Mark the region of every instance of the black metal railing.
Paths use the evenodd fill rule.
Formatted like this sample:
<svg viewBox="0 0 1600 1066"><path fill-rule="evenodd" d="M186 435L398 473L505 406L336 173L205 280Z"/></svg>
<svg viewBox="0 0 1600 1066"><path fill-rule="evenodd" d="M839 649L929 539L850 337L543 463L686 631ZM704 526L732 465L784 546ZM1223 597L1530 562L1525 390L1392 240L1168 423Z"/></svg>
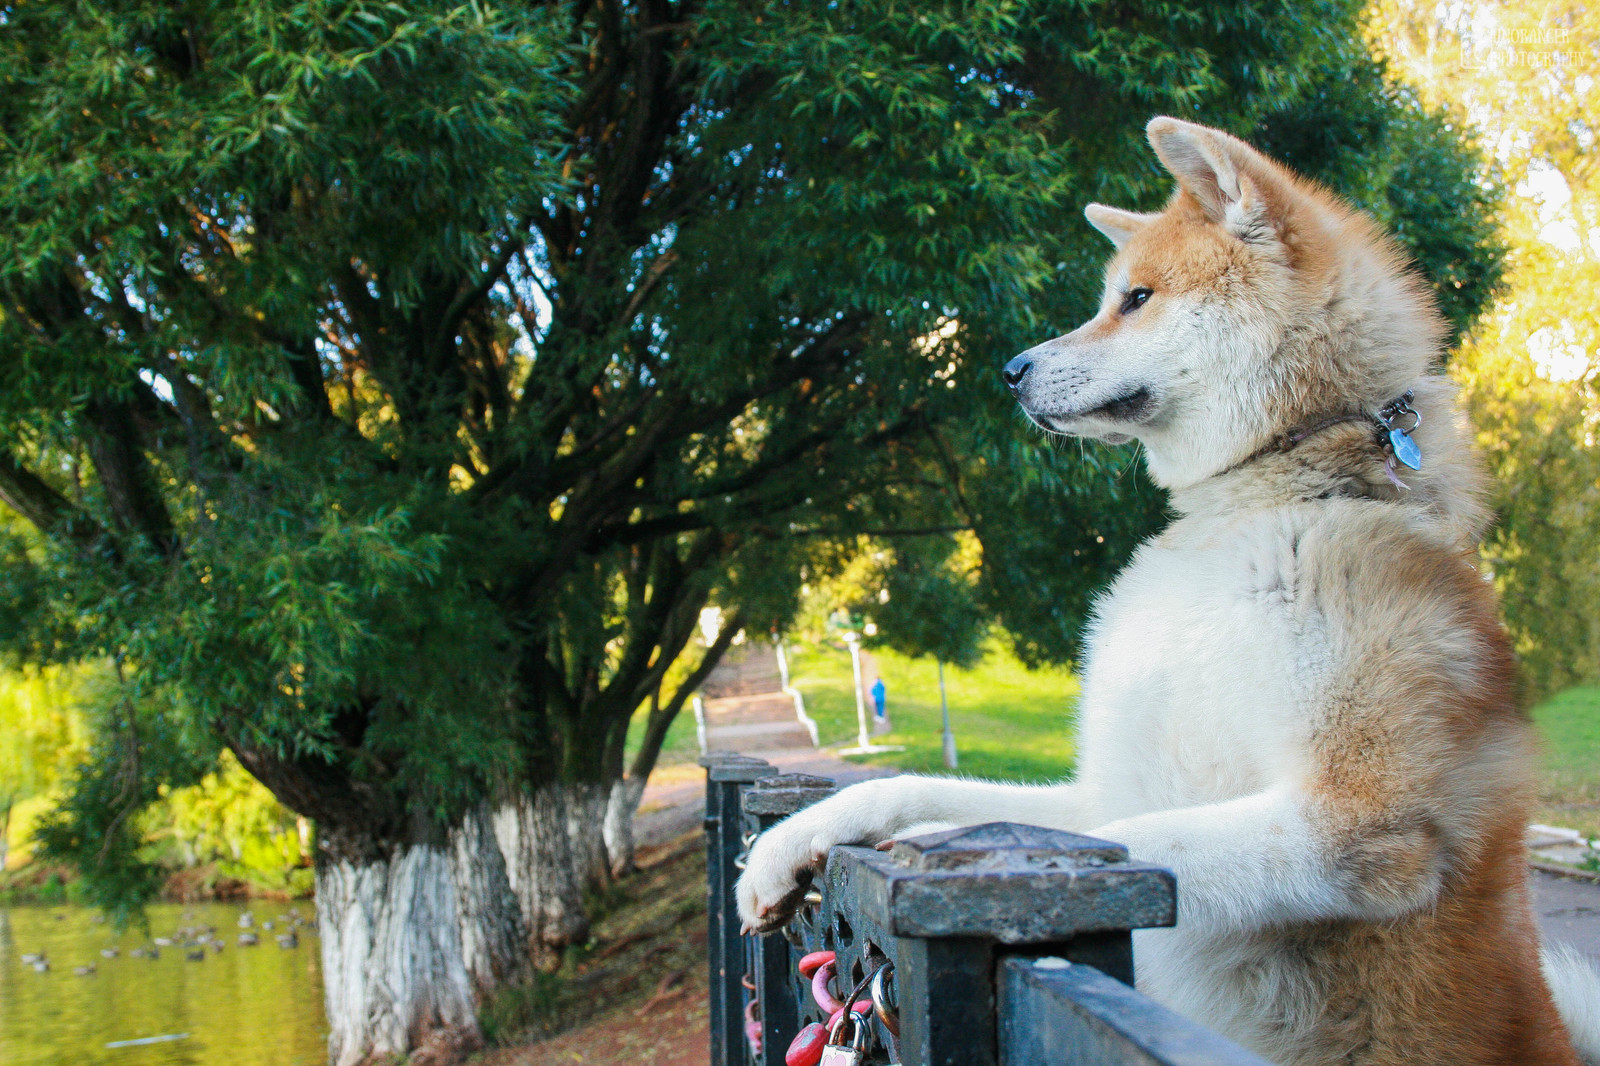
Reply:
<svg viewBox="0 0 1600 1066"><path fill-rule="evenodd" d="M721 751L705 755L712 1066L781 1066L802 1028L814 1043L829 1020L800 965L833 956L821 992L828 1002L861 988L854 1000L872 1007L836 1026L836 1040L846 1041L860 1024L859 1057L840 1055L838 1061L915 1066L1039 1066L1056 1063L1167 1066L1270 1066L1264 1060L1135 992L1132 930L1174 924L1177 888L1170 871L1130 860L1123 846L1080 835L1005 822L898 841L888 853L862 847L836 847L802 910L784 931L742 936L732 891L754 835L837 790L832 780L785 773L758 759Z"/></svg>

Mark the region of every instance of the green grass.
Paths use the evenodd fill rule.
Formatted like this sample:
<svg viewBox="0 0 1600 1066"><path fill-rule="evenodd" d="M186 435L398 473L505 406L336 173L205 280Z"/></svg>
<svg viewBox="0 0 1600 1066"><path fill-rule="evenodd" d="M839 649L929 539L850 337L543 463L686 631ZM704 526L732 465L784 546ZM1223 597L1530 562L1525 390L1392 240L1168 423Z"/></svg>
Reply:
<svg viewBox="0 0 1600 1066"><path fill-rule="evenodd" d="M1075 752L1073 716L1078 692L1078 680L1069 670L1053 669L1030 672L1000 646L992 644L984 661L971 671L946 667L946 686L961 775L1030 782L1059 780L1072 772ZM887 689L887 709L894 731L873 741L906 746L906 752L851 758L864 763L893 766L912 772L947 773L942 761L940 708L936 665L932 659L911 660L890 651L875 651L874 655ZM849 652L843 645L797 645L788 649L793 683L804 696L808 713L818 722L821 744L853 743L858 731Z"/></svg>
<svg viewBox="0 0 1600 1066"><path fill-rule="evenodd" d="M1590 836L1600 836L1600 686L1580 686L1556 695L1533 709L1532 714L1543 744L1540 763L1538 821L1577 829Z"/></svg>
<svg viewBox="0 0 1600 1066"><path fill-rule="evenodd" d="M685 763L694 763L700 755L696 727L692 705L686 702L682 710L669 726L656 765L664 767ZM650 706L647 701L633 715L625 743L625 765L630 765L642 741Z"/></svg>

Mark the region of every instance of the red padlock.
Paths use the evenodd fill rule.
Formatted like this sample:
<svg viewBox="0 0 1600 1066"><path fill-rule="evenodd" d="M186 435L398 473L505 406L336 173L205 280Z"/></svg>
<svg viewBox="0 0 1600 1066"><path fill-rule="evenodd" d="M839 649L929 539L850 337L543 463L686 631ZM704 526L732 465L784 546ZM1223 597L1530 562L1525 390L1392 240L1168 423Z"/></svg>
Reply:
<svg viewBox="0 0 1600 1066"><path fill-rule="evenodd" d="M813 1022L802 1028L791 1043L786 1052L785 1059L786 1066L818 1066L828 1039L828 1028L820 1023Z"/></svg>

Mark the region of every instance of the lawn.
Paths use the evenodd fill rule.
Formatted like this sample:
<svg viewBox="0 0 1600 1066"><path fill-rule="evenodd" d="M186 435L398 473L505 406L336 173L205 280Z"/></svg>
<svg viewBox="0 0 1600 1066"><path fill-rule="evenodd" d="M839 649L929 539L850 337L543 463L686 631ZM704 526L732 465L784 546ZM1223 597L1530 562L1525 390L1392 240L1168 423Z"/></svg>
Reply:
<svg viewBox="0 0 1600 1066"><path fill-rule="evenodd" d="M1600 686L1580 686L1563 692L1534 708L1532 714L1543 745L1540 761L1538 821L1577 829L1590 836L1600 836Z"/></svg>
<svg viewBox="0 0 1600 1066"><path fill-rule="evenodd" d="M1032 782L1059 780L1072 772L1075 751L1073 718L1078 692L1077 678L1064 668L1030 672L999 645L991 645L986 659L970 672L946 667L946 688L959 757L958 774L988 778ZM940 706L936 664L930 659L910 659L889 651L872 652L887 689L887 707L894 732L873 739L877 743L905 745L905 752L852 759L866 763L890 765L912 772L947 773L942 760ZM844 645L791 645L788 650L793 685L803 694L809 714L818 722L821 744L852 743L858 732L850 657Z"/></svg>
<svg viewBox="0 0 1600 1066"><path fill-rule="evenodd" d="M668 728L656 765L664 767L696 762L700 755L696 725L692 704L687 702ZM642 742L650 707L647 701L637 709L632 718L625 743L625 766L630 764Z"/></svg>

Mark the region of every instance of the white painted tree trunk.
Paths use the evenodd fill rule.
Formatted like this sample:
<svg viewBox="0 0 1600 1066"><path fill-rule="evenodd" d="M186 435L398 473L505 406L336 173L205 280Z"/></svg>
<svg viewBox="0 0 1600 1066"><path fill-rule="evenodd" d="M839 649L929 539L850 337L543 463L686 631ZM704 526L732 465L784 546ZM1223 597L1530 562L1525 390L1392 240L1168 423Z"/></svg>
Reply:
<svg viewBox="0 0 1600 1066"><path fill-rule="evenodd" d="M580 784L569 786L568 827L571 837L575 861L585 887L602 887L610 882L610 868L604 836L604 828L610 790L601 784Z"/></svg>
<svg viewBox="0 0 1600 1066"><path fill-rule="evenodd" d="M580 873L575 863L567 821L568 795L560 786L545 786L496 807L492 820L495 835L505 858L508 880L517 899L531 950L543 962L554 949L585 939L589 926L583 910Z"/></svg>
<svg viewBox="0 0 1600 1066"><path fill-rule="evenodd" d="M613 782L609 795L604 822L604 842L613 876L621 877L635 871L635 841L633 831L633 820L642 798L645 781L643 777L630 777Z"/></svg>
<svg viewBox="0 0 1600 1066"><path fill-rule="evenodd" d="M427 845L395 845L387 858L364 861L319 856L316 877L316 906L322 952L326 1012L330 1027L329 1048L331 1066L352 1066L376 1055L404 1055L416 1048L429 1047L462 1051L481 1046L471 979L464 964L450 858L444 849Z"/></svg>
<svg viewBox="0 0 1600 1066"><path fill-rule="evenodd" d="M457 904L457 922L464 965L480 998L501 984L525 976L529 962L527 938L518 901L509 881L505 862L491 824L491 815L487 803L470 809L450 835L450 863Z"/></svg>

